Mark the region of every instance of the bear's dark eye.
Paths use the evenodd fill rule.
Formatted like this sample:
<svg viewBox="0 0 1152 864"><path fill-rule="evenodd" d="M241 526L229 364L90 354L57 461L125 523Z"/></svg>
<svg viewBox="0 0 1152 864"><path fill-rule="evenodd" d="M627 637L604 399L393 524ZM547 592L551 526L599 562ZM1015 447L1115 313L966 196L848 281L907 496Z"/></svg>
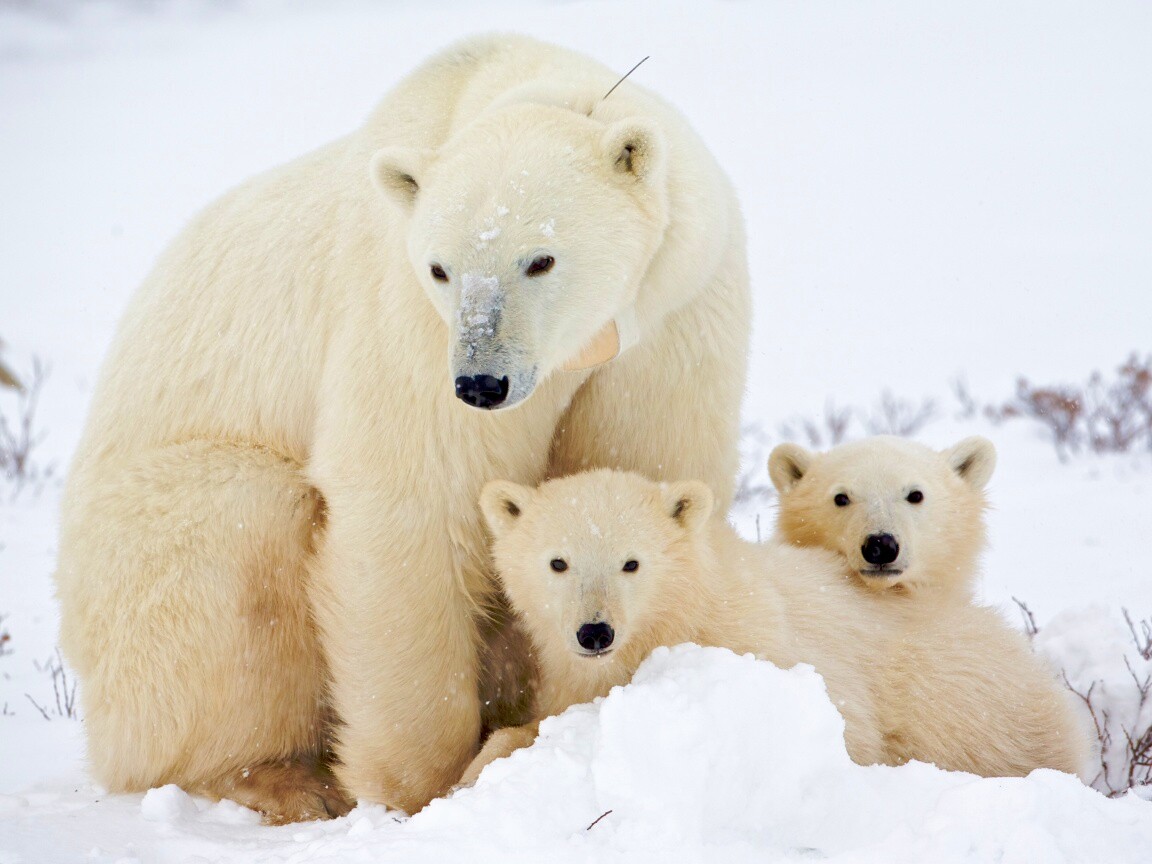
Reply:
<svg viewBox="0 0 1152 864"><path fill-rule="evenodd" d="M550 565L551 569L556 572L565 572L568 568L568 564L562 559L557 558L550 561Z"/></svg>
<svg viewBox="0 0 1152 864"><path fill-rule="evenodd" d="M630 559L624 563L623 568L622 568L624 572L635 572L639 566L639 562L633 559Z"/></svg>
<svg viewBox="0 0 1152 864"><path fill-rule="evenodd" d="M845 507L849 505L850 501L849 496L844 493L839 493L834 496L834 502L837 507Z"/></svg>
<svg viewBox="0 0 1152 864"><path fill-rule="evenodd" d="M922 492L918 490L913 490L906 496L906 501L913 504L919 504L924 500L924 496Z"/></svg>
<svg viewBox="0 0 1152 864"><path fill-rule="evenodd" d="M551 256L539 256L532 261L525 270L526 275L530 277L545 273L552 269L555 259Z"/></svg>
<svg viewBox="0 0 1152 864"><path fill-rule="evenodd" d="M438 264L432 264L430 267L430 271L432 276L435 280L444 282L448 281L448 277L444 269Z"/></svg>

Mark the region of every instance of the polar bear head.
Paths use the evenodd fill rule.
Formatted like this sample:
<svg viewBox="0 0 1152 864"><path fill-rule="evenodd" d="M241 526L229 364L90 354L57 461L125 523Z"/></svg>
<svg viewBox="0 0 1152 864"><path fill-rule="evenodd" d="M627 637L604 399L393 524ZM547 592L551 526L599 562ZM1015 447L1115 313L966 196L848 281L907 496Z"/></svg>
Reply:
<svg viewBox="0 0 1152 864"><path fill-rule="evenodd" d="M452 136L439 151L389 147L376 153L371 164L375 182L408 216L408 254L424 290L450 330L449 365L457 395L470 406L487 409L512 407L523 401L553 370L594 365L625 348L635 328L632 310L641 280L661 242L668 223L664 141L657 126L643 117L606 124L561 106L530 102L509 104L492 110Z"/></svg>
<svg viewBox="0 0 1152 864"><path fill-rule="evenodd" d="M814 453L792 443L776 446L769 458L769 474L779 494L778 530L783 540L802 546L824 547L842 554L852 570L869 589L902 591L927 587L970 596L976 562L985 541L984 513L986 502L983 490L995 467L995 448L987 439L972 436L941 452L905 439L879 436L837 447L826 453Z"/></svg>
<svg viewBox="0 0 1152 864"><path fill-rule="evenodd" d="M599 470L550 481L535 489L506 481L495 481L485 485L479 502L493 537L493 557L506 593L539 650L568 658L603 659L634 644L646 653L653 635L693 589L704 526L712 510L713 495L707 486L697 481L657 484L632 473Z"/></svg>

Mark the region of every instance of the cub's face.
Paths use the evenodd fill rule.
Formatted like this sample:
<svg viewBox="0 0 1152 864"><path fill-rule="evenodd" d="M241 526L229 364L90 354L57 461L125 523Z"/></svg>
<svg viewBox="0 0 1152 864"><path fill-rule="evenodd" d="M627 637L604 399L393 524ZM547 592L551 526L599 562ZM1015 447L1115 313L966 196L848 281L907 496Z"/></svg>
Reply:
<svg viewBox="0 0 1152 864"><path fill-rule="evenodd" d="M600 470L547 482L536 490L503 480L487 484L479 501L494 539L493 556L508 598L541 650L567 652L592 663L620 649L661 615L662 609L678 595L676 580L681 579L692 554L692 542L711 512L712 496L706 485L694 481L662 485L628 473Z"/></svg>
<svg viewBox="0 0 1152 864"><path fill-rule="evenodd" d="M457 133L439 153L385 148L373 158L373 176L408 218L408 250L414 273L449 330L448 385L467 405L488 410L518 405L555 369L580 364L580 357L599 344L598 355L583 366L611 358L620 348L617 320L635 321L631 313L641 279L662 238L667 223L664 187L663 145L656 130L641 122L624 121L607 127L580 114L548 105L522 104L503 107Z"/></svg>
<svg viewBox="0 0 1152 864"><path fill-rule="evenodd" d="M792 444L778 445L769 458L769 473L780 496L778 527L784 539L798 545L823 547L840 553L868 587L878 589L966 580L984 541L983 511L986 505L983 490L996 464L993 444L977 436L940 453L905 439L881 436L841 446L821 455Z"/></svg>

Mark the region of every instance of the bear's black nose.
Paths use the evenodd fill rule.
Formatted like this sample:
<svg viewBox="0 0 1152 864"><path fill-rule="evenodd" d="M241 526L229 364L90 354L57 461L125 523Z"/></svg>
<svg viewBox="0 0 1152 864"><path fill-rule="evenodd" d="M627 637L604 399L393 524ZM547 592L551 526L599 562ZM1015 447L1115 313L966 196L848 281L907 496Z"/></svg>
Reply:
<svg viewBox="0 0 1152 864"><path fill-rule="evenodd" d="M868 563L877 566L885 566L895 561L899 555L899 546L893 535L886 534L876 534L868 536L861 549L862 556Z"/></svg>
<svg viewBox="0 0 1152 864"><path fill-rule="evenodd" d="M487 374L481 374L473 376L460 376L455 379L455 392L457 397L471 406L483 409L489 409L502 403L507 397L509 385L508 377L504 376L499 379Z"/></svg>
<svg viewBox="0 0 1152 864"><path fill-rule="evenodd" d="M596 623L584 623L577 632L577 640L581 647L588 651L601 652L607 649L612 644L614 637L614 631L609 624L602 622Z"/></svg>

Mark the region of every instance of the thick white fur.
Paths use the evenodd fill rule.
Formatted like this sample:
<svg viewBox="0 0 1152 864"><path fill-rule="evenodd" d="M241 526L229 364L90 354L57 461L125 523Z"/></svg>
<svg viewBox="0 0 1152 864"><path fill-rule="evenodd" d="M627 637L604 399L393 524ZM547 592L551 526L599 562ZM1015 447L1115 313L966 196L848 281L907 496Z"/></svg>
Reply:
<svg viewBox="0 0 1152 864"><path fill-rule="evenodd" d="M57 580L62 612L62 644L82 683L91 764L97 780L116 792L173 782L211 794L237 794L237 777L247 781L246 800L281 820L321 814L335 806L297 770L334 742L337 775L348 795L415 811L456 779L480 743L476 623L492 593L485 534L474 503L484 482L500 476L531 483L587 466L622 466L669 479L705 476L727 505L735 473L749 306L741 219L731 186L680 114L631 81L600 101L619 75L580 55L518 36L491 36L460 43L430 60L395 88L359 131L242 185L209 207L172 244L131 303L105 365L66 492ZM454 398L453 377L477 358L505 364L516 410L477 411ZM577 373L556 371L615 317L635 312L640 343L606 366ZM464 320L458 307L464 275L503 294L500 321ZM533 255L554 256L554 270L530 280L523 271ZM428 274L434 258L455 281L446 286Z"/></svg>
<svg viewBox="0 0 1152 864"><path fill-rule="evenodd" d="M781 444L769 455L769 474L779 494L777 534L781 541L799 546L825 548L841 554L849 572L866 588L895 597L906 594L924 602L968 603L972 598L976 584L978 559L987 542L984 515L987 505L984 489L995 467L995 447L987 439L974 435L941 452L901 437L878 436L839 446L825 453L813 453L795 444ZM890 566L899 574L877 574L861 553L868 536L889 533L899 544L899 556ZM916 504L907 500L914 490L924 497ZM847 495L847 506L836 505L837 495Z"/></svg>
<svg viewBox="0 0 1152 864"><path fill-rule="evenodd" d="M626 683L652 648L688 641L750 652L784 667L808 661L824 676L831 697L846 720L846 747L856 762L897 764L913 758L989 776L1021 775L1041 766L1077 772L1088 753L1088 739L1065 692L1032 653L1026 642L988 610L964 606L945 608L936 616L909 614L910 605L890 603L853 585L837 556L824 550L797 548L774 541L760 545L742 541L722 519L709 519L711 495L702 483L657 484L631 473L596 471L547 482L536 490L505 481L487 485L480 501L494 537L494 559L509 598L535 646L541 670L537 718L607 693L612 686ZM535 724L495 732L460 782L470 784L488 762L532 741ZM606 622L616 631L610 654L583 654L574 636L583 623ZM549 566L555 558L568 565L562 573ZM639 564L633 573L622 568L629 559Z"/></svg>

